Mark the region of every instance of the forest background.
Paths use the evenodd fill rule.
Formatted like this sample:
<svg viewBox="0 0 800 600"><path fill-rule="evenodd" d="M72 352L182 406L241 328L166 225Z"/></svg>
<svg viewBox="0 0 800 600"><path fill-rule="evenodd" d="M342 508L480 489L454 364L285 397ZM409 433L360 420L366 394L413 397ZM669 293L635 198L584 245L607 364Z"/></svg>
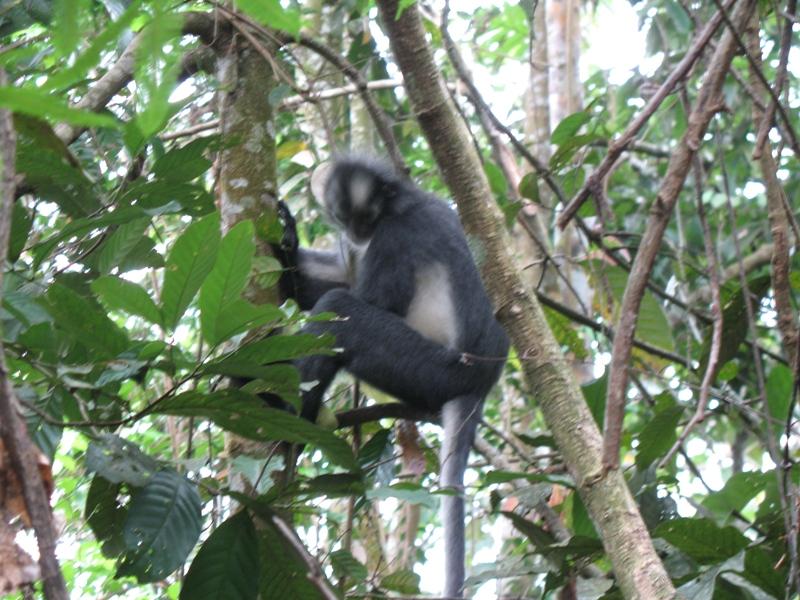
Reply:
<svg viewBox="0 0 800 600"><path fill-rule="evenodd" d="M274 286L281 270L269 247L281 237L275 202L283 199L297 216L303 244L330 246L332 232L307 191L311 170L335 153L354 149L380 155L458 209L492 301L515 346L499 384L488 400L468 473L468 596L479 598L673 598L795 598L798 591L798 375L797 276L798 96L795 0L634 0L598 36L598 17L619 11L620 1L546 0L486 4L343 1L1 0L0 5L0 250L2 282L0 380L0 592L11 598L416 598L440 589L436 415L419 414L344 376L336 383L323 420L315 425L263 405L256 393L268 390L296 403L301 389L291 358L331 350L331 341L296 333L306 319ZM631 71L597 68L614 39ZM281 440L306 445L294 473ZM240 390L227 386L231 377L251 380Z"/></svg>

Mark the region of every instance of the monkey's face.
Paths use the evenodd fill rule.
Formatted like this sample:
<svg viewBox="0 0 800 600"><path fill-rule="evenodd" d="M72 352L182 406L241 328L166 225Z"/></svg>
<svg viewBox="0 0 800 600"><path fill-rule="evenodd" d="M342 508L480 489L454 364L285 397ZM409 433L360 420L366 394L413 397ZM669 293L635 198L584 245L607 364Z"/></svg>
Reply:
<svg viewBox="0 0 800 600"><path fill-rule="evenodd" d="M353 207L345 208L340 204L333 206L328 205L328 211L331 221L353 242L358 245L362 245L368 243L372 237L377 226L381 213L377 201L362 207Z"/></svg>
<svg viewBox="0 0 800 600"><path fill-rule="evenodd" d="M329 179L326 187L324 200L326 209L330 219L351 241L359 245L363 245L370 241L383 212L385 200L381 194L381 189L378 183L370 173L355 171L344 173L335 171Z"/></svg>

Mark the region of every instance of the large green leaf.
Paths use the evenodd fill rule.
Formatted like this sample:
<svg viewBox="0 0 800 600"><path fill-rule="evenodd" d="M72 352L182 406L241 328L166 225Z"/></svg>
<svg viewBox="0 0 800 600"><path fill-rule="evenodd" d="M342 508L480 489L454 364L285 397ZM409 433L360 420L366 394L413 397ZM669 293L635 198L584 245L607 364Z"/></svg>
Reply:
<svg viewBox="0 0 800 600"><path fill-rule="evenodd" d="M657 459L669 451L677 439L676 427L685 409L676 403L669 392L664 392L657 397L656 411L637 437L639 444L637 448L636 464L639 469L645 469Z"/></svg>
<svg viewBox="0 0 800 600"><path fill-rule="evenodd" d="M308 566L297 554L297 550L286 541L283 534L278 532L271 521L266 521L265 526L259 533L259 542L261 569L261 575L259 583L261 600L318 600L322 597L318 588L308 579ZM329 590L334 590L321 573L322 584L327 586ZM297 539L298 544L302 543Z"/></svg>
<svg viewBox="0 0 800 600"><path fill-rule="evenodd" d="M237 299L220 310L215 323L215 333L218 340L226 340L241 333L269 324L273 324L277 326L279 321L284 317L284 313L276 306L269 304L255 305L244 299Z"/></svg>
<svg viewBox="0 0 800 600"><path fill-rule="evenodd" d="M319 449L333 462L350 470L357 471L358 466L351 448L344 440L306 420L284 411L270 408L259 398L235 389L219 390L207 395L196 392L188 392L166 399L153 408L156 413L201 417L209 419L224 429L250 439L280 441L308 444Z"/></svg>
<svg viewBox="0 0 800 600"><path fill-rule="evenodd" d="M779 437L784 434L785 425L791 403L794 385L794 378L790 369L786 365L777 364L771 370L767 378L766 387L767 404L769 409L770 414L775 421L773 428L775 435Z"/></svg>
<svg viewBox="0 0 800 600"><path fill-rule="evenodd" d="M636 327L636 338L667 350L675 349L671 333L672 329L665 316L661 306L652 293L648 290L643 295ZM620 304L628 281L628 275L622 268L605 265L601 267L615 298Z"/></svg>
<svg viewBox="0 0 800 600"><path fill-rule="evenodd" d="M165 326L171 329L175 327L214 265L220 240L220 230L219 215L214 213L192 223L175 243L167 259L161 296L163 320Z"/></svg>
<svg viewBox="0 0 800 600"><path fill-rule="evenodd" d="M718 363L720 367L733 358L739 351L740 346L748 336L748 327L744 326L747 321L747 308L744 302L744 296L738 277L727 281L722 288L723 320L722 341L720 347ZM753 306L757 307L761 300L770 288L771 282L769 273L749 277L747 284L752 300ZM709 324L703 343L699 372L703 373L706 367L710 350L712 332L712 328Z"/></svg>
<svg viewBox="0 0 800 600"><path fill-rule="evenodd" d="M95 127L118 127L118 122L111 114L101 114L84 110L72 108L59 98L41 90L27 87L0 87L0 106L20 113L58 122L63 122L78 126Z"/></svg>
<svg viewBox="0 0 800 600"><path fill-rule="evenodd" d="M133 20L139 13L142 0L133 0L124 12L116 21L112 21L105 29L91 39L89 46L76 59L70 67L58 69L50 76L43 89L54 89L67 87L86 76L89 70L95 67L100 61L102 53L116 41L126 29L130 27ZM60 0L61 4L65 5L68 13L72 0ZM75 29L73 34L80 35L81 29ZM55 27L56 32L61 28Z"/></svg>
<svg viewBox="0 0 800 600"><path fill-rule="evenodd" d="M272 28L281 30L293 35L298 35L301 27L301 15L297 10L283 7L278 0L236 0L236 5L239 9L248 14L257 21Z"/></svg>
<svg viewBox="0 0 800 600"><path fill-rule="evenodd" d="M135 493L131 501L123 532L127 549L118 566L117 577L134 575L140 583L160 581L184 563L199 537L202 523L200 498L193 484L175 471L165 470L155 474L145 487Z"/></svg>
<svg viewBox="0 0 800 600"><path fill-rule="evenodd" d="M756 471L752 472L744 472L733 474L725 483L721 490L709 493L703 500L702 504L705 508L722 518L729 516L732 512L740 511L759 493L764 489L768 482L774 480L775 476L771 471L765 472Z"/></svg>
<svg viewBox="0 0 800 600"><path fill-rule="evenodd" d="M254 231L252 221L242 221L233 227L225 236L220 245L215 265L204 281L200 291L199 305L201 312L201 324L204 337L213 347L228 338L222 337L228 332L223 330L227 325L221 318L239 298L247 282L255 252ZM228 328L235 331L236 327Z"/></svg>
<svg viewBox="0 0 800 600"><path fill-rule="evenodd" d="M99 277L91 284L92 289L110 310L121 310L129 314L140 316L150 322L159 324L161 320L161 314L157 307L146 291L140 286L123 279L111 276Z"/></svg>
<svg viewBox="0 0 800 600"><path fill-rule="evenodd" d="M90 0L55 0L53 10L53 25L51 29L53 45L58 55L63 57L68 56L75 50L82 39L89 16Z"/></svg>
<svg viewBox="0 0 800 600"><path fill-rule="evenodd" d="M749 541L742 533L732 526L720 527L713 521L708 519L688 518L681 518L659 524L653 536L662 538L701 564L712 564L720 562L732 557L748 545Z"/></svg>
<svg viewBox="0 0 800 600"><path fill-rule="evenodd" d="M169 97L176 83L180 68L180 59L184 52L179 44L172 43L180 34L184 19L181 15L171 10L165 3L155 2L150 5L153 10L153 17L141 33L136 54L135 78L139 94L142 100L135 124L143 139L147 139L164 126L170 111Z"/></svg>
<svg viewBox="0 0 800 600"><path fill-rule="evenodd" d="M368 569L347 550L339 550L331 553L330 559L335 573L340 579L347 578L352 581L357 582L361 582L366 580L368 576Z"/></svg>
<svg viewBox="0 0 800 600"><path fill-rule="evenodd" d="M110 273L114 268L119 266L122 261L136 246L144 236L150 224L150 218L141 218L118 226L98 250L97 269L104 274Z"/></svg>
<svg viewBox="0 0 800 600"><path fill-rule="evenodd" d="M292 360L299 357L317 354L333 354L332 348L335 340L331 335L318 336L310 334L297 334L293 335L273 335L244 345L217 362L222 365L229 363L239 364L246 363L261 365L271 363Z"/></svg>
<svg viewBox="0 0 800 600"><path fill-rule="evenodd" d="M72 290L64 285L53 283L47 291L45 308L52 315L57 326L85 346L88 351L98 358L114 358L128 347L128 340L124 331L117 327L97 305L82 297Z"/></svg>
<svg viewBox="0 0 800 600"><path fill-rule="evenodd" d="M241 388L252 395L266 392L276 394L296 408L300 407L300 374L292 364L283 364L263 365L252 363L226 362L207 364L201 373L206 374L218 374L239 379L250 380Z"/></svg>
<svg viewBox="0 0 800 600"><path fill-rule="evenodd" d="M216 137L209 136L197 139L181 147L174 148L159 158L153 166L152 172L156 177L175 182L188 182L205 173L210 167L212 163L203 154Z"/></svg>
<svg viewBox="0 0 800 600"><path fill-rule="evenodd" d="M786 569L780 558L773 558L761 548L756 547L748 549L745 555L743 577L777 599L784 598L786 591Z"/></svg>
<svg viewBox="0 0 800 600"><path fill-rule="evenodd" d="M113 483L98 474L92 479L86 499L84 516L96 538L101 544L101 551L106 558L114 558L120 555L126 549L122 532L123 525L127 517L127 507L120 505L118 497L122 488L122 483Z"/></svg>
<svg viewBox="0 0 800 600"><path fill-rule="evenodd" d="M86 456L86 467L87 471L96 473L112 483L126 483L135 487L143 487L159 469L159 465L157 461L142 452L137 445L112 434L103 434L91 442L88 448Z"/></svg>
<svg viewBox="0 0 800 600"><path fill-rule="evenodd" d="M419 593L420 589L420 577L410 569L399 569L381 578L381 587L391 591L395 591L404 594L415 595Z"/></svg>
<svg viewBox="0 0 800 600"><path fill-rule="evenodd" d="M219 525L203 544L192 562L182 586L180 596L181 600L255 600L258 596L258 588L260 567L258 557L259 545L255 527L246 510L242 510Z"/></svg>

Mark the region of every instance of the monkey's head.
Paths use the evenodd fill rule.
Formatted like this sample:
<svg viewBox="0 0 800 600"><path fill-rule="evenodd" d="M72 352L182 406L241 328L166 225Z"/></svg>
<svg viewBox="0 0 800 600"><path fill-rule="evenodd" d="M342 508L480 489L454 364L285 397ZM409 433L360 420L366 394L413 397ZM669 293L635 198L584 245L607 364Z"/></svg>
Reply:
<svg viewBox="0 0 800 600"><path fill-rule="evenodd" d="M338 160L328 167L327 172L321 176L325 178L322 202L330 219L352 242L361 245L369 242L380 220L388 211L395 196L398 182L396 175L385 165L362 159L348 158Z"/></svg>

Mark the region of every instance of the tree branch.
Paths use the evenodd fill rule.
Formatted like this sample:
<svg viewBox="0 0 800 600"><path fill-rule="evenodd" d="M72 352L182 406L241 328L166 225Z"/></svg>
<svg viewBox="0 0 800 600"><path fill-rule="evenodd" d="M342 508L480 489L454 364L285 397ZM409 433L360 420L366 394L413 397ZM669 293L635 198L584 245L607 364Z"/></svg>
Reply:
<svg viewBox="0 0 800 600"><path fill-rule="evenodd" d="M0 343L0 434L14 470L21 485L27 511L30 516L36 536L40 555L39 560L45 596L48 600L67 600L68 596L64 579L55 552L57 538L48 497L37 464L38 450L31 440L24 422L17 413L18 405L5 361L5 351ZM16 139L11 113L7 110L0 110L0 156L2 173L0 173L0 297L3 289L3 277L7 256L15 191L15 161ZM0 70L0 86L8 85L5 71Z"/></svg>
<svg viewBox="0 0 800 600"><path fill-rule="evenodd" d="M730 30L726 30L712 56L693 110L689 116L687 129L681 141L674 151L658 193L652 204L645 232L639 246L624 293L612 351L605 414L605 434L603 458L604 468L615 469L619 466L619 449L628 379L627 369L641 301L667 226L695 154L698 150L703 136L711 119L722 107L721 90L735 50L735 40ZM753 9L754 0L738 0L733 19L737 26L743 26Z"/></svg>

